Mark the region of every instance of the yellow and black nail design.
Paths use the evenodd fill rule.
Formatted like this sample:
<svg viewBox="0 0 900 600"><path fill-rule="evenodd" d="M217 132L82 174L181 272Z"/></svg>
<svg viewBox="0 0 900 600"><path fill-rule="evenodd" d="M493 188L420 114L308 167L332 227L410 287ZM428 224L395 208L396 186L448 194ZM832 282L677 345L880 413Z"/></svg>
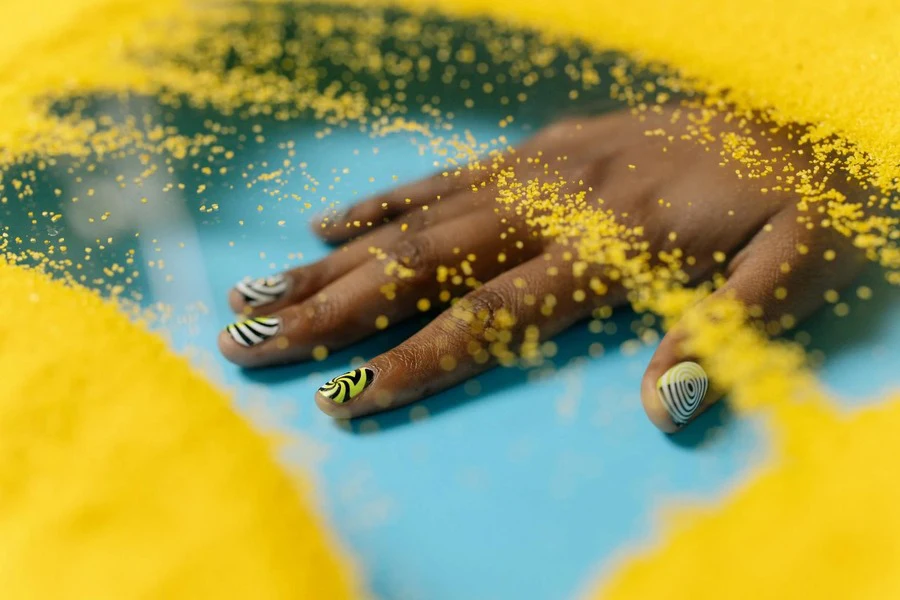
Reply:
<svg viewBox="0 0 900 600"><path fill-rule="evenodd" d="M695 413L701 404L708 390L709 382L707 375L702 367L694 362L686 361L678 364L666 371L657 381L657 388L660 399L676 425L685 425Z"/></svg>
<svg viewBox="0 0 900 600"><path fill-rule="evenodd" d="M274 302L283 296L286 292L290 282L288 278L282 274L278 274L270 277L254 279L248 278L238 283L235 288L241 295L246 303L252 307L259 307Z"/></svg>
<svg viewBox="0 0 900 600"><path fill-rule="evenodd" d="M280 329L281 325L281 320L276 317L257 317L227 325L226 330L234 341L244 347L248 347L257 345L276 335Z"/></svg>
<svg viewBox="0 0 900 600"><path fill-rule="evenodd" d="M342 404L358 396L373 380L375 375L374 371L368 368L360 368L336 377L318 389L321 394L338 404Z"/></svg>

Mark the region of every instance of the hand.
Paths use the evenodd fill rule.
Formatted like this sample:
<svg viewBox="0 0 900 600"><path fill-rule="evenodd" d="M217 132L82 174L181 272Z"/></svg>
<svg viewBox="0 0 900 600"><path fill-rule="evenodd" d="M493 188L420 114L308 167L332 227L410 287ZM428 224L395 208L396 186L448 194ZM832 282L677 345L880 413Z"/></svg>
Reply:
<svg viewBox="0 0 900 600"><path fill-rule="evenodd" d="M547 128L520 147L465 168L440 174L363 202L342 215L324 218L314 229L324 240L347 243L325 259L270 278L241 282L229 295L233 310L250 318L232 325L220 334L219 347L227 359L248 368L307 360L321 347L333 350L355 342L421 311L441 306L445 311L407 341L320 388L315 400L324 412L339 418L357 417L408 404L465 380L494 365L539 360L540 343L602 307L628 304L628 287L607 264L587 264L577 256L578 237L619 241L620 260L681 252L682 265L676 272L685 284L697 284L723 275L728 281L712 295L730 294L751 308L760 319L773 324L802 319L823 303L823 292L845 286L862 265L846 239L826 228L806 225L810 214L801 212L782 165L804 166L802 154L782 133L771 136L760 126L734 125L715 118L708 126L713 135L706 144L646 133L673 128L673 117L688 118L677 109L668 108L640 119L627 112L565 120ZM700 366L683 355L677 327L664 337L645 372L640 396L648 416L662 431L674 432L721 397ZM723 166L723 139L736 140L746 132L768 142L757 146L760 168L753 174L737 163ZM764 164L777 154L790 160L768 173ZM583 214L611 215L613 219L586 225Z"/></svg>

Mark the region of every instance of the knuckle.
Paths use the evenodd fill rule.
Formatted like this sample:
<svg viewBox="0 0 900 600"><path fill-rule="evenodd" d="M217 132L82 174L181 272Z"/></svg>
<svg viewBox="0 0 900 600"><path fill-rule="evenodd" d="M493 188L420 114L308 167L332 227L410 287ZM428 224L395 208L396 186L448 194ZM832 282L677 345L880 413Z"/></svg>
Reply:
<svg viewBox="0 0 900 600"><path fill-rule="evenodd" d="M396 347L389 352L379 357L379 367L383 370L410 373L414 373L420 369L422 364L427 362L426 358L429 351L428 344L418 343L408 339L406 342Z"/></svg>
<svg viewBox="0 0 900 600"><path fill-rule="evenodd" d="M437 267L435 250L432 240L426 235L413 235L401 240L388 249L384 260L388 274L397 279L415 283L424 281Z"/></svg>
<svg viewBox="0 0 900 600"><path fill-rule="evenodd" d="M448 328L458 335L474 340L483 341L492 336L492 332L502 329L509 329L512 322L508 316L514 315L516 311L514 304L508 296L500 291L489 289L481 289L466 296L450 308L446 322Z"/></svg>
<svg viewBox="0 0 900 600"><path fill-rule="evenodd" d="M415 210L403 216L401 223L406 226L405 232L414 233L424 230L430 223L430 216L428 211L419 210Z"/></svg>

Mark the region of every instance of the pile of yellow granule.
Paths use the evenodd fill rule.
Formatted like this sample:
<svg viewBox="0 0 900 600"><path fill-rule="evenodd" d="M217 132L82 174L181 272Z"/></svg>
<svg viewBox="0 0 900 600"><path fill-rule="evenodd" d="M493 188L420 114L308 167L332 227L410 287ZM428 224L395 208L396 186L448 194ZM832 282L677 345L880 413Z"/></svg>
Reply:
<svg viewBox="0 0 900 600"><path fill-rule="evenodd" d="M839 134L870 155L866 159L858 155L854 159L872 164L872 175L883 187L900 187L900 34L900 12L895 1L883 0L697 0L687 3L662 0L568 0L560 2L505 0L388 0L386 4L401 4L412 9L433 8L453 15L469 17L481 15L536 29L561 39L577 38L604 49L621 49L643 59L673 66L698 89L708 92L728 91L725 97L743 107L771 110L776 121L816 124L818 137ZM370 6L370 0L353 0Z"/></svg>
<svg viewBox="0 0 900 600"><path fill-rule="evenodd" d="M593 597L607 599L666 598L675 599L846 598L880 600L900 597L900 519L896 516L900 490L896 476L896 439L900 424L900 398L847 415L819 406L789 404L778 407L774 430L778 460L739 486L721 506L680 511L666 519L660 545L620 564L608 576Z"/></svg>
<svg viewBox="0 0 900 600"><path fill-rule="evenodd" d="M116 307L85 290L68 287L41 274L0 262L0 307L7 317L0 324L0 374L4 383L0 404L0 577L3 599L68 598L359 598L348 559L340 558L334 542L311 510L306 491L274 460L275 447L232 409L229 399L168 350L163 340L130 322Z"/></svg>
<svg viewBox="0 0 900 600"><path fill-rule="evenodd" d="M0 328L0 356L7 393L0 397L0 450L4 450L0 545L0 586L8 597L60 597L74 588L87 597L177 596L342 598L358 592L291 479L274 463L271 446L231 411L227 401L154 338L88 291L51 282L41 274L0 263L0 302L9 318ZM893 508L900 486L888 476L900 399L850 416L839 415L817 389L797 346L770 343L746 324L742 310L725 306L726 318L693 322L694 349L716 381L730 388L739 413L769 407L776 444L775 462L723 504L687 521L675 518L656 549L626 565L601 588L605 597L797 596L821 585L816 596L891 598L900 585L895 545L900 522ZM579 38L598 49L621 48L681 69L682 83L740 107L767 110L774 121L814 123L818 150L838 149L857 178L897 191L900 172L900 18L892 2L703 0L686 5L658 0L623 2L494 0L396 0L407 9L437 8L457 17L483 14L543 31L556 40ZM279 57L281 39L240 40L233 31L216 47L218 26L253 23L256 15L240 3L223 12L167 0L71 0L61 9L54 0L35 0L24 10L4 1L0 31L0 165L25 157L82 156L123 148L160 154L190 155L190 143L170 132L140 136L128 127L98 135L96 121L52 115L46 98L121 92L158 94L228 111L251 105L251 114L296 116L283 108L310 109L323 121L346 125L399 113L400 79L415 77L421 63L377 55L377 36L384 24L376 16L353 23L357 46L336 42L355 69L378 75L395 100L368 107L351 81L344 89L320 89L315 68L297 70L309 86L265 71L266 61L224 73L192 70L177 60L160 65L157 56L193 47L203 37L211 64L231 42L252 57ZM645 305L672 322L696 297L653 279L645 264L631 261L615 266L645 282L636 295L652 298ZM496 52L521 52L523 82L547 66L543 55L495 47ZM325 16L304 24L328 38L338 20ZM415 44L421 34L412 18L395 31ZM22 181L0 181L0 192L14 202ZM568 74L587 84L597 73L583 63ZM621 254L587 240L581 249L590 254ZM616 231L615 221L593 213L595 229ZM377 121L369 131L387 131L399 121ZM565 220L540 224L547 231L564 230ZM417 131L414 116L403 127ZM645 97L628 92L639 106Z"/></svg>

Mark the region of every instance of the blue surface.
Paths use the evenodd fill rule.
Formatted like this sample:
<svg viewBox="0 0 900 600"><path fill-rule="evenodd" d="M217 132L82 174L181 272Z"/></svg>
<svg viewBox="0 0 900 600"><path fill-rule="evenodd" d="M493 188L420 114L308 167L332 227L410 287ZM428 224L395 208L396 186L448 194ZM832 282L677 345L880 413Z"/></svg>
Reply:
<svg viewBox="0 0 900 600"><path fill-rule="evenodd" d="M216 358L213 377L234 388L241 403L262 397L305 442L299 459L317 474L320 505L346 545L355 553L371 589L382 598L555 600L575 596L620 548L651 539L656 509L683 499L713 499L721 496L766 455L766 442L756 425L732 418L724 404L707 413L685 433L671 438L658 433L645 419L637 391L651 347L624 354L619 345L629 338L633 315L625 311L613 317L619 333L594 335L581 325L559 337L555 371L542 376L517 370L496 370L478 378L481 392L460 386L422 403L430 416L411 420L409 408L341 427L318 411L311 398L322 382L346 370L355 357L369 358L389 348L421 323L410 323L316 363L246 373ZM151 198L149 213L134 200L144 191L126 190L115 199L111 220L119 222L118 235L137 249L138 264L164 259L165 268L145 268L140 282L147 306L158 300L174 307L173 317L163 324L176 348L201 352L199 363L208 365L219 329L231 319L225 292L244 275L262 275L325 256L330 249L311 235L307 225L326 197L346 204L384 188L431 173L434 157L421 156L407 134L377 140L345 128L319 141L309 125L275 130L264 144L248 146L234 164L269 162L271 171L285 158L282 142L296 141L297 157L321 183L315 193L303 188L309 181L295 173L283 183L270 182L248 189L238 170L203 195L220 206L217 212L201 213L190 183L193 171L179 175L189 183L185 192ZM898 384L892 357L900 356L900 296L873 272L867 276L876 293L871 301L850 300L852 316L840 320L824 309L805 328L811 335L811 347L824 353L823 381L852 403ZM472 130L480 140L501 134L494 118L458 117L454 131ZM99 236L99 229L80 230L71 224L62 232L70 243ZM273 189L300 195L314 205L310 211L294 199L272 197ZM590 359L586 348L594 341L603 342L606 354ZM523 128L502 130L512 141L525 135ZM111 262L122 253L110 250L99 262ZM64 225L81 217L69 209ZM103 213L101 199L89 209ZM71 181L65 191L78 190Z"/></svg>

